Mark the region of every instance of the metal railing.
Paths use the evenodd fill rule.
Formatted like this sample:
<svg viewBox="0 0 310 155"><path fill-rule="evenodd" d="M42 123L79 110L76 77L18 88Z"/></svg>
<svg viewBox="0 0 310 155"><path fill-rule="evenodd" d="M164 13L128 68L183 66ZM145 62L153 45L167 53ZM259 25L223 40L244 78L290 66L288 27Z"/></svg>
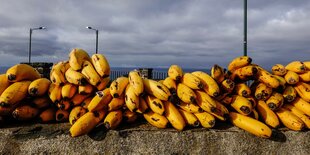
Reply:
<svg viewBox="0 0 310 155"><path fill-rule="evenodd" d="M123 76L127 77L129 73L129 69L128 71L120 70L112 70L110 74L110 78L111 80L115 80L117 78ZM152 71L152 79L157 80L165 79L168 76L167 72L161 71Z"/></svg>

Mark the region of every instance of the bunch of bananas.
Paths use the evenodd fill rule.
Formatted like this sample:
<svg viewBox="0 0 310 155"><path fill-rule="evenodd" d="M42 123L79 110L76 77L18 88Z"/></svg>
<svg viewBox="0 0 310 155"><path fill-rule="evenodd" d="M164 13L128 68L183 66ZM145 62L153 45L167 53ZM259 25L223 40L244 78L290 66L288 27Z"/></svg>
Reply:
<svg viewBox="0 0 310 155"><path fill-rule="evenodd" d="M41 122L47 122L55 119L55 111L47 94L51 83L47 78L42 78L35 68L26 64L18 64L11 67L7 70L5 74L0 74L0 115L1 119L13 118L20 121L38 120Z"/></svg>

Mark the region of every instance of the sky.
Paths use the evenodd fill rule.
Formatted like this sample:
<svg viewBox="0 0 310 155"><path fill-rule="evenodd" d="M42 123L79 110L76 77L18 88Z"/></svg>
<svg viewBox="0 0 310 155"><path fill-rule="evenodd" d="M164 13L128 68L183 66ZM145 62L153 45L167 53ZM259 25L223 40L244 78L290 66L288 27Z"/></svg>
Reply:
<svg viewBox="0 0 310 155"><path fill-rule="evenodd" d="M243 55L243 0L105 0L54 0L50 1L34 0L0 0L0 66L10 66L22 62L28 62L29 34L30 28L45 26L47 30L35 30L32 34L32 62L40 62L45 61L54 63L60 61L67 60L69 52L74 48L81 48L85 50L91 55L95 53L95 47L96 35L94 31L85 28L89 26L99 30L99 53L106 55L111 67L168 67L172 64L177 64L184 68L211 68L215 63L225 68L233 58ZM310 0L248 0L248 55L253 59L253 63L258 64L268 69L273 65L278 63L285 64L295 60L303 61L310 60Z"/></svg>

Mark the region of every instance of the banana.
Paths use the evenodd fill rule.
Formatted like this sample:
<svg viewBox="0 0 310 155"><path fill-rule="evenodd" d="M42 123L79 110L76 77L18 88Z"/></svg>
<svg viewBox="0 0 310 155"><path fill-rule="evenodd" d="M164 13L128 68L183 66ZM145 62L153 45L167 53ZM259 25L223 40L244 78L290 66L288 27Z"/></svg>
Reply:
<svg viewBox="0 0 310 155"><path fill-rule="evenodd" d="M82 67L83 67L81 72L87 79L88 83L89 83L94 86L96 86L100 84L100 80L101 78L98 73L97 73L95 69L90 61L84 61Z"/></svg>
<svg viewBox="0 0 310 155"><path fill-rule="evenodd" d="M307 115L310 116L310 103L308 102L307 102L301 98L299 97L298 97L290 104L292 105Z"/></svg>
<svg viewBox="0 0 310 155"><path fill-rule="evenodd" d="M296 73L304 73L307 69L304 63L300 61L293 61L291 62L285 66L285 70L286 68L287 70L292 71Z"/></svg>
<svg viewBox="0 0 310 155"><path fill-rule="evenodd" d="M279 81L279 85L278 89L279 91L283 91L284 90L286 86L286 82L285 78L277 75L272 75Z"/></svg>
<svg viewBox="0 0 310 155"><path fill-rule="evenodd" d="M49 108L41 112L38 117L39 117L39 122L42 123L47 123L55 121L56 117L55 116L56 112L54 108L50 107L52 108Z"/></svg>
<svg viewBox="0 0 310 155"><path fill-rule="evenodd" d="M285 104L284 106L283 104L283 108L287 109L288 110L298 117L304 122L305 125L309 130L310 126L310 117L304 113L300 110L293 106L289 104Z"/></svg>
<svg viewBox="0 0 310 155"><path fill-rule="evenodd" d="M59 122L67 122L69 119L69 115L70 113L68 111L59 109L56 111L56 121Z"/></svg>
<svg viewBox="0 0 310 155"><path fill-rule="evenodd" d="M50 78L51 82L57 85L62 85L66 83L67 81L65 77L65 73L70 66L68 61L61 61L57 63L52 66L52 69L50 73Z"/></svg>
<svg viewBox="0 0 310 155"><path fill-rule="evenodd" d="M70 66L73 70L78 71L82 69L83 67L83 62L86 61L91 61L91 59L87 52L82 49L74 48L76 49L72 49L72 50L69 54L69 62Z"/></svg>
<svg viewBox="0 0 310 155"><path fill-rule="evenodd" d="M197 118L202 126L205 128L211 128L215 126L215 123L216 121L213 115L212 115L207 112L201 112L199 113L194 113L194 114Z"/></svg>
<svg viewBox="0 0 310 155"><path fill-rule="evenodd" d="M255 119L248 116L245 116L241 114L234 112L230 112L229 114L230 120L232 123L234 125L246 131L259 137L266 138L270 138L272 134L272 131L268 126L261 122Z"/></svg>
<svg viewBox="0 0 310 155"><path fill-rule="evenodd" d="M79 105L81 106L86 109L87 109L87 108L89 104L93 98L95 96L91 96L87 98Z"/></svg>
<svg viewBox="0 0 310 155"><path fill-rule="evenodd" d="M65 73L65 76L68 82L76 85L85 85L87 82L87 78L81 73L77 71L73 70L73 68L69 68Z"/></svg>
<svg viewBox="0 0 310 155"><path fill-rule="evenodd" d="M290 129L295 131L299 131L303 129L305 125L303 121L298 117L290 111L284 108L279 108L276 112L276 113L280 120L283 124L285 126Z"/></svg>
<svg viewBox="0 0 310 155"><path fill-rule="evenodd" d="M290 102L294 101L297 95L297 93L293 86L287 86L284 91L283 94L283 96L286 102Z"/></svg>
<svg viewBox="0 0 310 155"><path fill-rule="evenodd" d="M259 116L258 112L254 109L253 108L252 113L251 112L249 116L257 120L259 120Z"/></svg>
<svg viewBox="0 0 310 155"><path fill-rule="evenodd" d="M229 79L224 79L226 80L222 81L221 86L221 90L223 90L223 92L231 93L234 89L235 88L235 84L234 81L233 81Z"/></svg>
<svg viewBox="0 0 310 155"><path fill-rule="evenodd" d="M159 99L153 96L149 95L147 95L145 99L149 108L154 112L159 114L162 115L164 114L165 110L166 110L163 102Z"/></svg>
<svg viewBox="0 0 310 155"><path fill-rule="evenodd" d="M128 75L129 83L134 89L135 94L138 96L143 93L144 89L143 81L142 78L137 70L133 70L135 71L130 71Z"/></svg>
<svg viewBox="0 0 310 155"><path fill-rule="evenodd" d="M216 97L220 95L220 89L216 81L208 74L204 72L200 71L196 71L191 73L196 76L200 79L204 86L204 90L211 96L214 97Z"/></svg>
<svg viewBox="0 0 310 155"><path fill-rule="evenodd" d="M5 89L9 87L11 83L8 81L6 74L0 74L0 96L5 90Z"/></svg>
<svg viewBox="0 0 310 155"><path fill-rule="evenodd" d="M134 91L134 89L131 85L127 85L125 92L125 103L127 107L130 111L134 112L138 109L139 105L139 100L140 102L139 96L136 95Z"/></svg>
<svg viewBox="0 0 310 155"><path fill-rule="evenodd" d="M238 112L243 115L249 115L252 111L253 108L251 102L246 98L238 95L234 95L233 98L233 100L231 104L230 104L232 108L236 110Z"/></svg>
<svg viewBox="0 0 310 155"><path fill-rule="evenodd" d="M87 84L83 86L79 85L81 86L78 86L78 93L81 94L91 94L95 89L91 84Z"/></svg>
<svg viewBox="0 0 310 155"><path fill-rule="evenodd" d="M242 56L235 58L229 63L228 67L228 71L232 72L237 69L248 65L252 62L252 59L250 57L246 56Z"/></svg>
<svg viewBox="0 0 310 155"><path fill-rule="evenodd" d="M139 106L137 110L136 111L137 113L141 113L141 114L148 110L149 107L148 107L147 103L143 97L139 97Z"/></svg>
<svg viewBox="0 0 310 155"><path fill-rule="evenodd" d="M66 99L71 99L76 93L78 89L79 88L75 85L70 83L66 83L66 84L62 86L61 92L62 98L68 100Z"/></svg>
<svg viewBox="0 0 310 155"><path fill-rule="evenodd" d="M196 102L197 97L195 93L192 89L185 85L181 83L180 82L177 86L177 95L179 98L181 100L186 103L196 103L197 101Z"/></svg>
<svg viewBox="0 0 310 155"><path fill-rule="evenodd" d="M104 77L106 78L101 78L100 83L97 87L97 90L101 91L101 90L105 89L107 85L108 85L110 81L110 77Z"/></svg>
<svg viewBox="0 0 310 155"><path fill-rule="evenodd" d="M62 99L61 101L57 103L57 106L59 109L67 111L68 110L71 108L71 104L69 100L66 100Z"/></svg>
<svg viewBox="0 0 310 155"><path fill-rule="evenodd" d="M119 77L113 81L112 82L110 86L110 91L111 95L115 98L117 98L122 95L127 86L129 82L128 78L126 77Z"/></svg>
<svg viewBox="0 0 310 155"><path fill-rule="evenodd" d="M280 108L280 106L281 108L284 102L284 98L282 94L275 92L274 91L268 100L266 100L266 103L270 109L274 111Z"/></svg>
<svg viewBox="0 0 310 155"><path fill-rule="evenodd" d="M134 123L138 118L138 116L136 112L133 112L127 109L123 112L123 116L122 116L124 121L127 123Z"/></svg>
<svg viewBox="0 0 310 155"><path fill-rule="evenodd" d="M149 111L143 114L143 115L146 121L152 125L153 126L159 128L166 128L168 124L168 119L166 117L152 111Z"/></svg>
<svg viewBox="0 0 310 155"><path fill-rule="evenodd" d="M107 130L108 129L113 129L117 128L120 124L122 120L123 116L123 112L121 110L117 110L115 111L110 111L105 118L103 123Z"/></svg>
<svg viewBox="0 0 310 155"><path fill-rule="evenodd" d="M216 109L216 101L210 96L206 93L202 91L196 90L195 93L197 97L197 105L199 105L203 110L208 112L210 113L215 111Z"/></svg>
<svg viewBox="0 0 310 155"><path fill-rule="evenodd" d="M310 69L305 72L306 73L299 74L299 77L300 81L305 82L310 82Z"/></svg>
<svg viewBox="0 0 310 155"><path fill-rule="evenodd" d="M224 82L225 77L225 73L223 68L216 64L211 68L211 76L219 85L223 80Z"/></svg>
<svg viewBox="0 0 310 155"><path fill-rule="evenodd" d="M305 83L301 82L297 83L294 87L294 88L300 97L307 102L310 102L310 84Z"/></svg>
<svg viewBox="0 0 310 155"><path fill-rule="evenodd" d="M12 115L15 119L20 120L29 120L35 118L39 113L39 109L32 107L28 105L24 105L17 107L12 113Z"/></svg>
<svg viewBox="0 0 310 155"><path fill-rule="evenodd" d="M0 106L8 107L13 105L17 104L27 96L28 92L28 88L31 82L32 81L19 81L21 82L16 82L12 84L1 94L0 99Z"/></svg>
<svg viewBox="0 0 310 155"><path fill-rule="evenodd" d="M265 101L271 96L272 92L272 88L267 86L267 85L263 83L259 83L256 88L255 91L254 95L257 100L261 100Z"/></svg>
<svg viewBox="0 0 310 155"><path fill-rule="evenodd" d="M251 96L247 98L251 103L253 108L255 108L257 104L257 100L253 97Z"/></svg>
<svg viewBox="0 0 310 155"><path fill-rule="evenodd" d="M181 82L187 86L192 89L203 89L204 87L204 85L199 78L194 75L190 73L185 73L182 78Z"/></svg>
<svg viewBox="0 0 310 155"><path fill-rule="evenodd" d="M36 108L40 109L44 109L52 105L52 102L48 96L42 96L40 97L35 97L32 101L32 102L35 106Z"/></svg>
<svg viewBox="0 0 310 155"><path fill-rule="evenodd" d="M178 109L170 102L168 101L166 101L164 102L165 116L173 127L179 131L182 131L186 125L186 123Z"/></svg>
<svg viewBox="0 0 310 155"><path fill-rule="evenodd" d="M309 69L310 71L310 61L304 61L303 63L308 71Z"/></svg>
<svg viewBox="0 0 310 155"><path fill-rule="evenodd" d="M107 88L102 91L97 91L96 94L91 101L88 106L87 109L92 112L95 111L103 109L106 109L108 105L112 99L112 97L110 93L110 89L108 88Z"/></svg>
<svg viewBox="0 0 310 155"><path fill-rule="evenodd" d="M25 81L26 80L32 81L42 77L41 76L40 73L34 68L32 66L25 64L17 64L9 68L6 72L6 74L8 81L13 82Z"/></svg>
<svg viewBox="0 0 310 155"><path fill-rule="evenodd" d="M244 83L239 83L238 85L237 83L234 90L236 94L244 97L249 97L251 93L251 91L249 87Z"/></svg>
<svg viewBox="0 0 310 155"><path fill-rule="evenodd" d="M28 91L29 95L34 96L41 96L45 94L48 90L51 83L51 81L45 78L41 78L37 79L31 82L31 83L28 88Z"/></svg>
<svg viewBox="0 0 310 155"><path fill-rule="evenodd" d="M276 65L272 66L272 72L274 75L283 76L285 75L287 71L285 67L286 66L284 66L281 64L274 64Z"/></svg>
<svg viewBox="0 0 310 155"><path fill-rule="evenodd" d="M166 86L162 84L157 81L149 79L143 79L144 88L147 93L154 96L159 99L164 101L168 101L169 97L170 99L171 94L169 90Z"/></svg>
<svg viewBox="0 0 310 155"><path fill-rule="evenodd" d="M56 103L60 101L62 97L61 94L62 86L54 84L55 83L51 83L48 91L48 94L50 98L53 103Z"/></svg>
<svg viewBox="0 0 310 155"><path fill-rule="evenodd" d="M280 122L275 112L270 109L267 104L263 101L258 101L257 108L257 110L259 114L260 115L262 120L269 126L273 128L278 128L280 126Z"/></svg>
<svg viewBox="0 0 310 155"><path fill-rule="evenodd" d="M172 78L168 76L169 77L167 77L164 79L162 84L164 85L170 90L171 94L175 95L176 94L177 86L176 81L172 79Z"/></svg>
<svg viewBox="0 0 310 155"><path fill-rule="evenodd" d="M110 66L107 60L104 55L100 54L94 54L93 56L92 54L91 60L92 58L92 63L94 66L94 67L99 75L104 78L107 77L109 77L110 73Z"/></svg>
<svg viewBox="0 0 310 155"><path fill-rule="evenodd" d="M120 96L122 97L117 98L113 98L108 105L108 111L112 111L117 110L121 108L122 108L125 103L124 95Z"/></svg>
<svg viewBox="0 0 310 155"><path fill-rule="evenodd" d="M233 99L233 95L228 93L224 93L226 94L222 94L224 95L220 98L215 99L222 102L220 103L223 103L225 105L230 105L231 104Z"/></svg>
<svg viewBox="0 0 310 155"><path fill-rule="evenodd" d="M218 101L216 101L216 110L215 110L209 113L211 114L218 119L222 121L226 121L227 117L229 113L228 109L221 103Z"/></svg>
<svg viewBox="0 0 310 155"><path fill-rule="evenodd" d="M86 113L87 113L87 109L84 108L80 106L75 106L77 107L74 107L71 111L69 115L69 123L72 125L82 116Z"/></svg>
<svg viewBox="0 0 310 155"><path fill-rule="evenodd" d="M186 103L182 101L181 100L180 104L177 105L179 108L190 113L194 113L203 112L203 109L194 103Z"/></svg>
<svg viewBox="0 0 310 155"><path fill-rule="evenodd" d="M102 119L103 119L107 112L104 110L99 110L101 111L88 112L82 116L71 126L70 131L72 137L75 137L89 133L92 129L96 127Z"/></svg>
<svg viewBox="0 0 310 155"><path fill-rule="evenodd" d="M176 81L176 83L182 82L181 81L183 75L183 71L181 67L177 65L171 65L168 70L168 76L174 80Z"/></svg>
<svg viewBox="0 0 310 155"><path fill-rule="evenodd" d="M287 71L287 72L284 77L287 83L291 85L293 85L299 82L299 75L296 73L292 71Z"/></svg>
<svg viewBox="0 0 310 155"><path fill-rule="evenodd" d="M90 96L90 94L86 94L86 95L76 93L70 100L70 103L72 107L79 105L81 105L84 101L86 99Z"/></svg>
<svg viewBox="0 0 310 155"><path fill-rule="evenodd" d="M200 123L197 117L193 114L181 109L179 109L179 112L182 116L186 124L187 124L193 127L197 127L201 124Z"/></svg>
<svg viewBox="0 0 310 155"><path fill-rule="evenodd" d="M236 81L236 80L241 81L239 80L244 81L252 79L257 75L258 71L257 67L253 65L249 65L242 67L235 70L231 73L230 78L231 80Z"/></svg>
<svg viewBox="0 0 310 155"><path fill-rule="evenodd" d="M260 69L258 75L258 80L263 83L267 85L269 87L273 88L277 88L280 84L280 82L273 76L275 75L270 74L268 71Z"/></svg>

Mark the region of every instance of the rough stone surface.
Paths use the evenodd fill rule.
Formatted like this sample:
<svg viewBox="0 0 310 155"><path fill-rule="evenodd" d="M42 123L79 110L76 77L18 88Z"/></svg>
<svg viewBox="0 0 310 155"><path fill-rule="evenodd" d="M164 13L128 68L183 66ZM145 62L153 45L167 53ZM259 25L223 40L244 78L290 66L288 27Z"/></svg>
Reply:
<svg viewBox="0 0 310 155"><path fill-rule="evenodd" d="M122 127L117 130L105 131L102 127L98 127L90 134L74 138L70 137L69 132L70 125L66 123L59 124L23 124L7 126L0 129L0 154L82 154L138 154L282 154L309 154L310 148L310 131L301 132L287 131L284 129L279 130L272 139L267 139L259 138L237 128L223 124L219 124L213 129L208 129L200 128L190 129L180 132L173 129L158 129L146 124L139 124L127 127Z"/></svg>

